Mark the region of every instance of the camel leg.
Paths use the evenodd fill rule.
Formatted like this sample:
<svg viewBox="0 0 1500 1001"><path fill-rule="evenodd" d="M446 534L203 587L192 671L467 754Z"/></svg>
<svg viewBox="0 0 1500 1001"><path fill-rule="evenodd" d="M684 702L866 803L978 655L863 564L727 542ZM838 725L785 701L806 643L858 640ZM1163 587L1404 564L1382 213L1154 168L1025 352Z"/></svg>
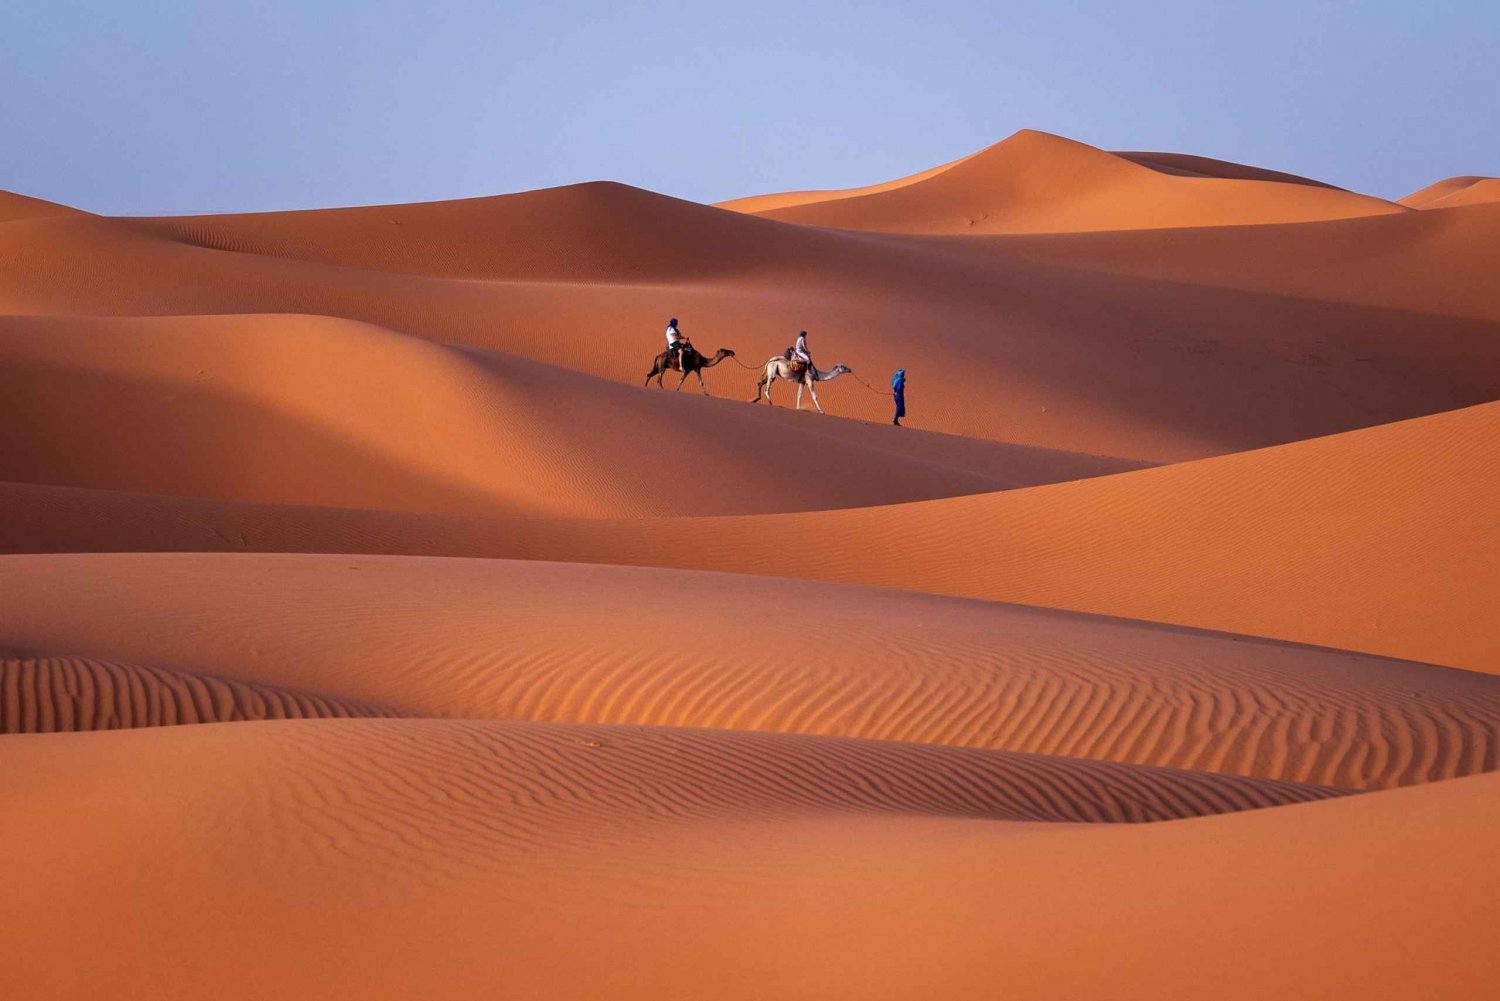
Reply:
<svg viewBox="0 0 1500 1001"><path fill-rule="evenodd" d="M678 383L675 388L676 390L680 391L688 375L688 371L684 370L681 375Z"/></svg>
<svg viewBox="0 0 1500 1001"><path fill-rule="evenodd" d="M812 383L808 383L807 387L813 403L816 409L819 414L825 414L817 398L815 388Z"/></svg>
<svg viewBox="0 0 1500 1001"><path fill-rule="evenodd" d="M800 412L804 387L804 383L799 381L797 391L797 396L795 409Z"/></svg>
<svg viewBox="0 0 1500 1001"><path fill-rule="evenodd" d="M700 388L705 396L710 395L706 389L706 385L701 374L701 370L696 370L695 374L700 384Z"/></svg>

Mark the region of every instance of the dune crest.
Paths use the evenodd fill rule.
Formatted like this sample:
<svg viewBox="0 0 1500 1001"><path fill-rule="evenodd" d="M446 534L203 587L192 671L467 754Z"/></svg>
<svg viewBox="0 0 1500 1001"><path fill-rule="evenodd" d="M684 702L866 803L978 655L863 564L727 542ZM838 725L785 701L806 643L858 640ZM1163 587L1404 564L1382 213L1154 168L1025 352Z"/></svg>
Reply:
<svg viewBox="0 0 1500 1001"><path fill-rule="evenodd" d="M1289 175L1215 161L1162 154L1113 154L1047 133L1024 130L997 144L931 174L883 189L843 195L837 198L783 205L770 201L754 211L767 217L801 224L886 232L967 234L1068 232L1305 222L1402 212L1402 207Z"/></svg>

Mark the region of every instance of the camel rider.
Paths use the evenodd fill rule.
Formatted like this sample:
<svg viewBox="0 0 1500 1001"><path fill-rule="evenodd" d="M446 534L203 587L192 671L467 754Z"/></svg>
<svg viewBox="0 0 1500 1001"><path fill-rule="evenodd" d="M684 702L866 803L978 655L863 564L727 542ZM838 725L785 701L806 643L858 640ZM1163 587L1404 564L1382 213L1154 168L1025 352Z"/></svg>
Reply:
<svg viewBox="0 0 1500 1001"><path fill-rule="evenodd" d="M804 329L799 334L794 345L787 352L785 357L789 360L800 361L809 368L813 367L807 344L807 333Z"/></svg>
<svg viewBox="0 0 1500 1001"><path fill-rule="evenodd" d="M689 343L686 337L680 331L677 318L673 317L669 321L665 334L669 356L669 365L675 366L679 363L678 355Z"/></svg>

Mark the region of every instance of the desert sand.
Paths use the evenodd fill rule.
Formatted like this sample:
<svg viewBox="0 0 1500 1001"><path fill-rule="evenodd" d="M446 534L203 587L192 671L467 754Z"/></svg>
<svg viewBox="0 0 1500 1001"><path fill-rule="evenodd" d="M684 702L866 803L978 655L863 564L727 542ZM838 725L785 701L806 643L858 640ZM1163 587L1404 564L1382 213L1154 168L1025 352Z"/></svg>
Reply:
<svg viewBox="0 0 1500 1001"><path fill-rule="evenodd" d="M607 182L449 202L196 217L107 217L18 194L0 194L0 850L11 863L0 912L7 995L28 998L1334 998L1482 998L1494 985L1500 870L1485 847L1500 816L1500 517L1499 181L1465 174L1391 202L1276 170L1176 152L1109 152L1030 130L912 176L844 190L753 194L713 207ZM804 329L819 367L854 370L817 388L826 415L792 409L793 385L752 407L759 368ZM672 314L700 349L736 352L677 390L642 386ZM909 419L890 427L889 377L907 368Z"/></svg>

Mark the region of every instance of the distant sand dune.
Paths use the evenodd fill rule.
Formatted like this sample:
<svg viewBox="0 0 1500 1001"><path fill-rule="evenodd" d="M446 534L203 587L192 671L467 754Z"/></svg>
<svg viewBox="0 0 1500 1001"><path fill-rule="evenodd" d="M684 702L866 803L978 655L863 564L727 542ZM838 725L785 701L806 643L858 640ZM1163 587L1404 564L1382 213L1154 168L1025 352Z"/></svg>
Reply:
<svg viewBox="0 0 1500 1001"><path fill-rule="evenodd" d="M1056 136L1027 130L938 172L883 190L804 204L750 203L750 209L767 217L807 225L906 233L1042 233L1304 222L1405 211L1401 206L1290 176L1215 161L1158 154L1112 154Z"/></svg>
<svg viewBox="0 0 1500 1001"><path fill-rule="evenodd" d="M496 351L637 387L659 345L666 316L677 314L701 347L730 346L752 367L808 329L821 362L847 362L876 392L847 379L824 386L830 412L886 423L890 404L878 391L897 366L911 372L911 418L914 427L1058 450L1152 461L1175 461L1304 438L1484 402L1500 388L1500 295L1484 270L1500 217L1482 205L1463 213L1410 212L1307 224L954 239L841 231L788 225L608 184L452 203L183 219L38 218L0 229L0 311L68 315L288 313L343 317L435 341ZM748 400L756 376L730 364L710 373L716 394ZM1166 183L1236 183L1176 178L1118 160L1122 168ZM1320 197L1346 195L1306 185L1254 182Z"/></svg>

